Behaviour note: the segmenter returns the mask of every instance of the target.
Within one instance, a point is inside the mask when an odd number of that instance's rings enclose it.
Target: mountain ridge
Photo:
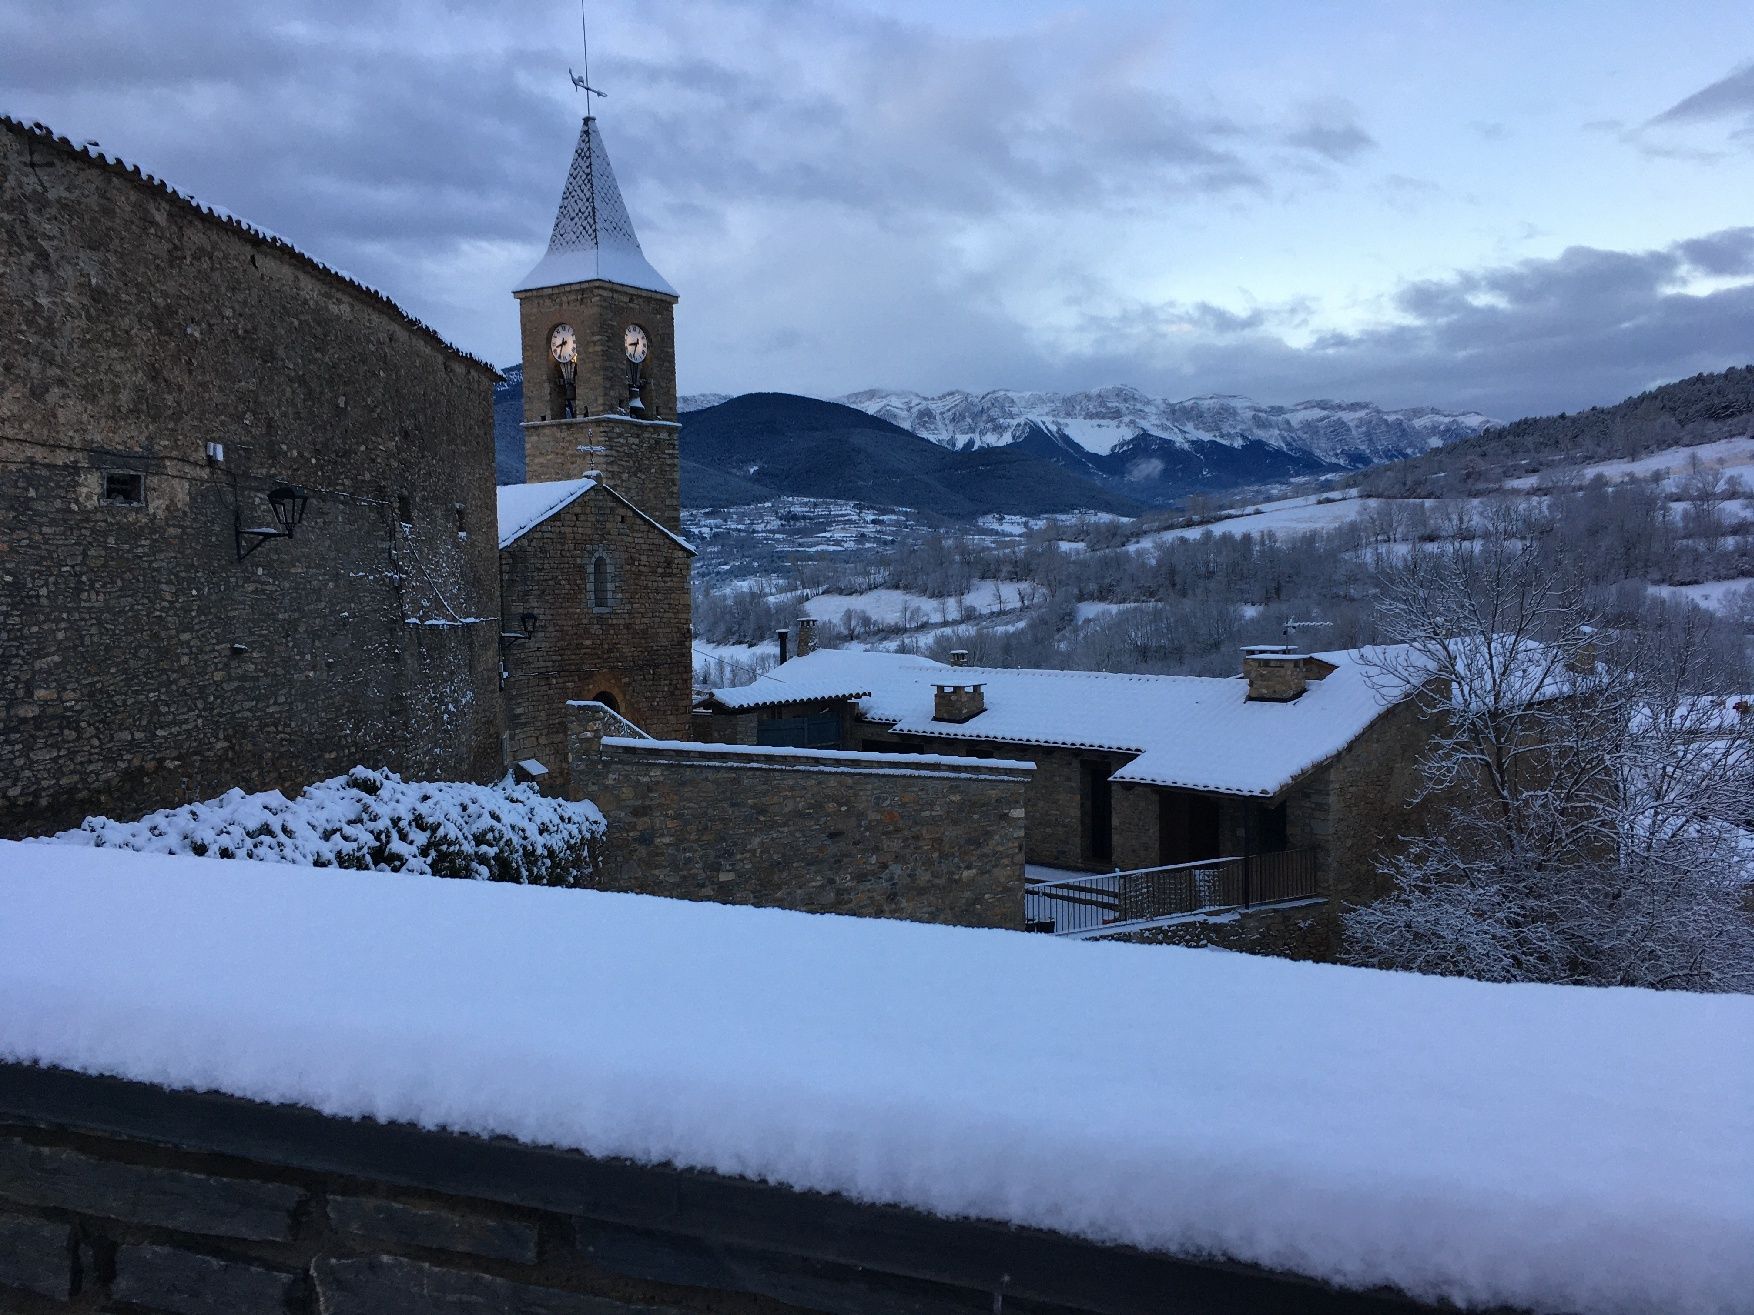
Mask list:
[[[1365,402],[1312,399],[1289,405],[1263,404],[1239,395],[1209,394],[1178,400],[1157,398],[1127,384],[1069,393],[1005,389],[982,391],[954,390],[931,396],[904,390],[867,389],[837,399],[951,448],[998,446],[1014,441],[1029,424],[1063,435],[1095,455],[1107,455],[1122,444],[1145,434],[1182,447],[1207,442],[1236,448],[1256,442],[1328,466],[1354,468],[1414,455],[1479,432],[1496,422],[1478,412],[1453,413],[1430,407],[1387,409]]]
[[[987,514],[1041,515],[1084,511],[1137,514],[1141,504],[1021,444],[963,453],[945,449],[868,413],[835,402],[777,393],[754,393],[688,412],[682,429],[683,503],[687,507],[728,506],[783,497],[834,499],[913,509],[961,520]]]
[[[777,496],[804,496],[801,483],[776,467],[770,452],[762,479],[697,450],[689,432],[696,416],[750,399],[771,427],[771,449],[808,470],[809,495],[868,501],[912,487],[925,501],[921,509],[957,516],[974,509],[1040,515],[1046,508],[1120,511],[1175,502],[1189,494],[1352,472],[1479,433],[1487,417],[1423,407],[1387,411],[1372,404],[1319,399],[1273,407],[1234,395],[1211,394],[1177,401],[1159,400],[1126,385],[1075,393],[1010,390],[954,391],[932,397],[896,390],[865,390],[842,399],[816,399],[781,393],[683,395],[685,500],[694,505],[741,503],[766,490]],[[512,365],[495,389],[496,478],[505,484],[524,478],[521,432],[522,370]],[[822,414],[812,406],[838,407],[869,418],[854,465],[838,473],[796,442],[800,434],[821,433]],[[954,455],[1000,454],[995,461],[970,462],[957,480],[996,482],[994,490],[939,487],[932,482],[944,476],[920,449],[884,456],[869,445],[878,437],[915,439]],[[827,426],[848,459],[845,416]],[[913,484],[910,477],[931,470],[926,485]]]

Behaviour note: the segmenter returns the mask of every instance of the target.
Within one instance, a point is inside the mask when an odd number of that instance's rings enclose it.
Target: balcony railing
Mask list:
[[[1095,874],[1028,883],[1024,893],[1026,927],[1058,934],[1092,935],[1125,930],[1185,915],[1226,912],[1315,897],[1320,894],[1314,849],[1300,849],[1251,856],[1224,858],[1104,874]]]

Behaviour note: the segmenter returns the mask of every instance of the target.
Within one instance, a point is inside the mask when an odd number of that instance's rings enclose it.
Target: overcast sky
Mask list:
[[[1078,388],[1125,382],[1170,397],[1227,391],[1277,403],[1325,397],[1478,409],[1502,418],[1604,403],[1677,376],[1754,361],[1754,37],[1744,0],[1423,3],[1419,0],[1100,0],[591,0],[592,68],[602,130],[649,259],[676,287],[683,391]],[[566,71],[579,65],[577,0],[276,0],[0,0],[0,111],[91,140],[377,286],[464,348],[503,365],[517,354],[513,283],[543,251],[582,109]]]

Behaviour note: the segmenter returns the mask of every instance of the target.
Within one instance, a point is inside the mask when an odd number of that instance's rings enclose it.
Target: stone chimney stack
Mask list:
[[[949,652],[949,659],[952,666],[960,667],[968,665],[969,652],[965,649],[954,649]]]
[[[935,683],[934,720],[955,723],[967,722],[985,710],[984,683],[955,684]]]
[[[816,629],[816,619],[800,616],[796,621],[796,656],[801,658],[817,650]]]
[[[789,647],[790,635],[788,630],[781,628],[776,631],[776,635],[778,650],[778,657],[781,664],[785,663],[789,657]]]
[[[1243,648],[1242,672],[1248,683],[1248,701],[1290,702],[1301,696],[1307,688],[1306,657],[1289,645],[1255,645]]]

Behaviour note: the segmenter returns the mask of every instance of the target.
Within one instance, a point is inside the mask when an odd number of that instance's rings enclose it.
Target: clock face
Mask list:
[[[577,361],[577,346],[575,330],[569,325],[561,323],[552,330],[550,338],[550,351],[553,358],[558,364],[567,365]]]
[[[624,343],[627,359],[636,364],[643,363],[648,354],[649,344],[646,332],[640,325],[629,325],[625,331]]]

